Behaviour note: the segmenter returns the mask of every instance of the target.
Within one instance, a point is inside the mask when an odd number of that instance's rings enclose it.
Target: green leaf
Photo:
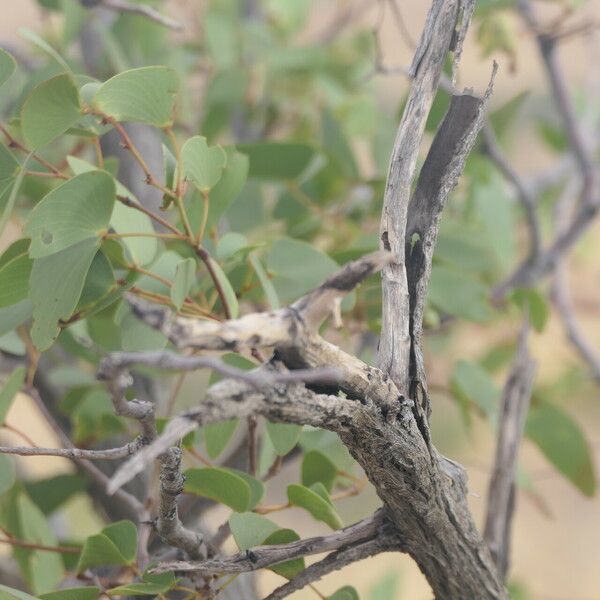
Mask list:
[[[16,472],[12,456],[0,454],[0,497],[11,488],[15,482]]]
[[[30,257],[37,258],[48,256],[89,238],[99,239],[107,231],[115,200],[115,186],[113,178],[105,171],[92,171],[76,176],[53,190],[32,210],[24,231],[25,235],[31,236]]]
[[[0,392],[0,426],[4,423],[5,418],[16,395],[22,387],[25,380],[26,370],[26,366],[20,366],[13,370],[4,383]]]
[[[206,450],[209,457],[214,460],[221,454],[231,439],[240,421],[236,419],[207,425],[203,427],[203,434]]]
[[[95,255],[87,275],[81,295],[77,307],[77,311],[84,311],[89,309],[110,293],[115,287],[115,276],[110,262],[103,251],[99,251]]]
[[[290,484],[287,489],[287,493],[290,504],[303,508],[309,512],[316,520],[323,521],[333,529],[338,529],[343,526],[343,522],[332,505],[316,492],[302,485],[296,484]]]
[[[250,486],[246,480],[231,470],[217,467],[197,469],[190,469],[186,471],[185,492],[209,498],[226,505],[239,513],[248,510],[252,494]]]
[[[235,319],[239,314],[239,305],[237,297],[233,288],[227,276],[219,264],[210,257],[208,259],[212,266],[213,270],[220,285],[230,310],[231,318]]]
[[[441,231],[437,241],[434,257],[436,261],[442,261],[473,273],[484,273],[492,270],[496,265],[494,256],[482,236],[478,236],[473,232],[465,233],[464,223],[462,222],[453,228],[446,227]]]
[[[147,233],[151,234],[155,232],[151,219],[144,213],[119,201],[114,203],[112,214],[110,218],[110,226],[118,233]],[[158,242],[157,238],[150,236],[146,237],[125,237],[120,242],[126,247],[133,262],[142,266],[148,265],[155,259],[158,248]],[[73,172],[77,175],[91,171],[101,170],[95,165],[78,157],[68,156],[67,160]],[[136,202],[135,196],[125,186],[115,179],[117,195],[129,198]]]
[[[547,300],[539,290],[535,288],[523,288],[514,291],[512,295],[512,299],[523,311],[527,311],[532,324],[536,331],[542,332],[546,326],[550,313]]]
[[[4,266],[7,263],[21,255],[28,252],[30,240],[23,238],[14,242],[4,251],[0,257],[0,267]]]
[[[53,592],[39,595],[40,600],[97,600],[101,591],[98,587],[78,587],[76,588],[68,588]]]
[[[247,238],[242,234],[235,232],[231,232],[222,236],[219,240],[217,245],[216,254],[217,258],[221,261],[227,261],[236,255],[240,250],[249,249],[249,243]]]
[[[523,91],[513,97],[501,107],[490,114],[490,121],[497,136],[501,141],[510,129],[510,125],[514,122],[520,111],[525,101],[528,97],[530,93],[529,91]]]
[[[207,228],[209,229],[217,224],[220,218],[231,204],[239,195],[243,188],[248,176],[249,166],[249,160],[247,156],[238,152],[232,147],[225,147],[224,150],[226,154],[226,163],[222,172],[219,180],[210,193],[210,200],[209,213],[207,223]]]
[[[16,68],[16,62],[12,55],[5,50],[0,47],[0,86],[2,86],[11,76],[14,72]]]
[[[56,61],[59,66],[66,72],[70,72],[71,70],[69,66],[66,62],[55,49],[36,33],[27,27],[19,27],[18,33],[43,51]]]
[[[197,267],[195,259],[188,258],[183,260],[177,265],[174,279],[170,292],[170,296],[174,306],[179,310],[181,307],[191,288],[195,281],[196,267]]]
[[[161,350],[165,347],[168,341],[167,337],[161,332],[156,330],[140,320],[134,314],[130,313],[124,317],[120,323],[122,349],[126,351],[138,351]]]
[[[201,192],[208,192],[217,184],[221,177],[222,172],[226,164],[227,155],[220,145],[209,147],[205,137],[195,136],[186,141],[181,150],[183,166],[183,171],[186,178],[194,183]]]
[[[121,122],[137,122],[144,123],[158,127],[166,127],[172,124],[174,108],[179,84],[176,72],[169,68],[162,66],[151,66],[126,71],[116,75],[104,83],[95,94],[92,104],[98,110]]]
[[[336,466],[329,458],[319,451],[311,450],[304,455],[301,471],[302,475],[302,484],[308,488],[317,482],[322,483],[329,493],[331,492],[338,470]]]
[[[0,268],[0,307],[13,305],[27,298],[29,293],[29,283],[33,262],[26,253],[11,260]]]
[[[8,196],[0,220],[0,236],[1,236],[12,214],[26,171],[27,166],[34,152],[30,152],[23,162],[19,171],[14,179],[5,180],[9,183],[0,194],[0,198],[4,198],[6,194]]]
[[[20,167],[19,163],[12,153],[4,144],[0,143],[0,181],[8,179],[16,175]]]
[[[254,477],[243,471],[237,469],[229,468],[229,470],[243,479],[248,485],[250,489],[250,497],[249,502],[245,510],[252,510],[261,500],[264,494],[264,484]]]
[[[281,305],[277,293],[273,284],[267,274],[259,258],[254,254],[250,254],[248,258],[258,278],[266,297],[271,310],[275,310],[279,309]]]
[[[258,514],[247,512],[242,513],[234,513],[230,516],[229,521],[230,528],[235,541],[240,551],[244,551],[252,547],[260,545],[272,534],[279,529],[279,526],[269,519]]]
[[[323,280],[338,269],[338,264],[328,256],[306,242],[287,238],[282,238],[275,242],[266,257],[266,266],[274,275],[272,283],[281,301],[285,303],[292,301],[321,284]]]
[[[351,586],[344,586],[338,590],[332,595],[328,597],[328,600],[360,600],[359,595],[355,588]]]
[[[457,363],[452,376],[451,383],[451,389],[465,410],[464,415],[468,423],[468,415],[467,411],[470,405],[476,406],[489,418],[494,420],[497,414],[500,393],[493,380],[485,369],[476,363],[461,360]]]
[[[237,150],[248,156],[250,162],[249,177],[273,180],[294,180],[300,177],[304,171],[308,167],[316,152],[314,147],[304,144],[273,142],[257,142],[257,143],[237,144]]]
[[[81,476],[73,474],[61,474],[50,478],[23,482],[24,486],[28,494],[31,498],[44,514],[49,515],[62,505],[74,495],[87,489],[87,485],[85,480]]]
[[[101,533],[87,537],[81,553],[77,567],[77,573],[81,573],[88,568],[99,566],[117,565],[132,565],[135,561],[137,546],[137,529],[131,521],[120,521],[111,524],[103,529]]]
[[[143,573],[141,582],[133,582],[113,588],[107,591],[112,595],[150,595],[154,596],[158,594],[164,594],[176,585],[177,580],[172,572],[157,574]]]
[[[0,600],[39,600],[39,599],[24,592],[4,585],[0,584]]]
[[[33,89],[25,101],[21,111],[21,126],[23,135],[27,144],[33,149],[38,148],[47,144],[65,132],[81,118],[79,102],[78,90],[70,75],[62,74],[44,82]]]
[[[64,577],[64,570],[62,561],[59,554],[33,550],[24,553],[24,572],[27,582],[34,593],[42,593],[52,591]],[[45,516],[26,494],[22,493],[18,496],[16,508],[20,525],[18,535],[21,539],[38,544],[57,546],[58,542]]]
[[[486,239],[500,269],[505,272],[511,268],[516,258],[517,245],[516,238],[517,226],[514,211],[514,203],[509,201],[510,196],[508,192],[504,181],[498,172],[493,171],[485,181],[477,183],[473,189],[473,202]]]
[[[301,426],[293,424],[279,423],[272,423],[268,421],[266,423],[266,430],[269,437],[278,456],[283,456],[289,453],[296,445],[299,439],[302,428]]]
[[[486,287],[478,281],[468,276],[462,271],[440,265],[434,265],[432,269],[431,280],[428,294],[429,300],[434,307],[446,313],[472,321],[481,322],[488,320],[491,316],[491,311],[488,300]]]
[[[111,227],[118,233],[140,233],[153,234],[155,231],[151,220],[148,216],[134,208],[123,205],[121,202],[116,202],[113,211],[110,222]],[[156,237],[148,236],[146,237],[126,237],[121,240],[125,247],[126,247],[133,262],[138,265],[143,266],[150,264],[156,257],[158,250],[158,240]]]
[[[292,579],[305,569],[305,563],[303,558],[299,558],[287,561],[271,566],[270,570],[288,579]],[[290,529],[279,529],[266,538],[262,543],[265,545],[272,545],[285,544],[300,540],[300,536],[294,531]]]
[[[0,335],[4,335],[9,332],[14,331],[16,327],[24,323],[32,315],[32,304],[29,298],[16,304],[4,308],[0,308]]]
[[[322,126],[323,144],[330,158],[345,177],[352,179],[358,179],[358,168],[351,148],[339,123],[334,118],[329,111],[324,111],[322,122]]]
[[[592,455],[587,441],[580,427],[567,413],[557,406],[546,401],[542,401],[534,405],[531,410],[526,423],[526,435],[538,446],[549,462],[586,496],[590,497],[594,495],[596,490],[596,478]]]
[[[43,351],[49,348],[60,332],[59,321],[68,319],[72,314],[80,298],[87,275],[98,246],[97,239],[87,239],[52,255],[34,260],[30,283],[34,322],[31,331],[32,340],[38,350]]]

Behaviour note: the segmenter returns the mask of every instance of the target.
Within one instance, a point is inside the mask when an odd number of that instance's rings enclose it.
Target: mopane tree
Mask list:
[[[254,572],[269,568],[282,580],[266,597],[275,600],[299,591],[324,598],[316,582],[337,569],[382,552],[408,553],[439,599],[501,599],[510,597],[510,537],[518,486],[534,486],[516,462],[524,434],[564,476],[586,496],[595,494],[594,466],[584,434],[548,387],[536,386],[536,365],[527,346],[531,331],[544,329],[552,305],[580,356],[584,378],[600,379],[600,359],[572,310],[566,260],[599,209],[600,195],[593,98],[577,108],[557,57],[564,38],[590,33],[577,19],[577,2],[564,0],[556,20],[530,0],[432,0],[418,37],[405,29],[400,2],[342,3],[313,24],[323,7],[307,0],[216,0],[192,7],[185,22],[159,3],[112,0],[38,0],[56,27],[45,36],[23,28],[19,45],[0,51],[3,142],[0,146],[0,322],[3,380],[0,396],[0,425],[14,434],[0,450],[0,540],[13,557],[0,567],[1,599],[187,598],[259,598]],[[469,511],[466,469],[438,451],[429,426],[437,395],[426,374],[444,352],[444,341],[466,321],[509,327],[512,343],[493,345],[479,363],[456,358],[449,386],[468,430],[473,419],[486,421],[496,437],[485,522],[479,529]],[[537,41],[537,60],[546,74],[553,115],[539,120],[539,138],[559,156],[538,178],[524,179],[506,151],[505,135],[524,100],[521,94],[493,111],[487,108],[495,85],[510,69],[519,33]],[[484,53],[502,56],[500,68],[490,60],[488,88],[473,92],[460,59],[466,35],[477,39]],[[7,415],[28,395],[60,444],[42,449],[29,431],[15,428]],[[381,24],[390,17],[413,50],[412,64],[389,66],[380,39]],[[33,480],[20,474],[30,456],[59,456],[73,461],[73,473]],[[381,507],[354,523],[343,523],[337,503],[373,486]],[[393,76],[406,94],[396,116],[379,109],[373,79]],[[331,531],[316,538],[278,524],[278,514],[294,506]],[[98,530],[80,536],[84,515],[63,508],[77,494],[86,496]],[[359,598],[349,584],[328,597],[337,600]],[[295,482],[283,485],[280,470],[295,473]],[[232,536],[238,552],[223,550]],[[53,517],[63,511],[69,527]]]

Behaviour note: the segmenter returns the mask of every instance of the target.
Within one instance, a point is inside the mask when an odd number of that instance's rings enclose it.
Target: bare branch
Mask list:
[[[145,4],[139,4],[125,0],[80,0],[81,4],[86,7],[96,7],[100,6],[119,13],[125,13],[136,14],[147,18],[159,24],[172,29],[179,30],[184,29],[184,25],[178,21],[160,13],[150,6]]]
[[[277,589],[267,596],[264,600],[281,600],[296,591],[334,571],[341,569],[345,566],[371,556],[384,552],[402,549],[402,544],[394,534],[384,535],[355,545],[345,547],[329,555],[322,560],[308,567],[290,581]]]
[[[392,252],[394,261],[382,270],[382,326],[378,360],[379,367],[389,374],[398,386],[401,393],[407,396],[409,391],[409,363],[411,343],[409,329],[409,295],[405,264],[406,226],[411,185],[426,121],[437,90],[444,62],[454,34],[460,4],[458,0],[435,0],[430,9],[423,34],[413,60],[410,71],[414,78],[392,152],[385,192],[380,229],[381,248]]]
[[[530,246],[528,256],[526,260],[526,264],[534,264],[538,259],[542,249],[541,228],[536,203],[536,195],[527,184],[519,175],[504,154],[497,140],[491,124],[488,120],[483,127],[484,151],[504,176],[512,185],[515,189],[518,199],[523,207],[525,214],[529,231],[529,240]]]
[[[390,527],[381,509],[373,515],[359,522],[326,536],[315,537],[286,544],[258,546],[232,556],[218,557],[200,562],[178,561],[161,563],[151,571],[160,573],[166,571],[187,572],[196,572],[202,574],[221,574],[246,572],[268,567],[282,562],[306,556],[328,552],[363,543],[379,536],[389,535]]]
[[[35,388],[30,388],[25,391],[33,400],[45,419],[57,436],[62,446],[68,449],[74,449],[75,447],[69,438],[64,432],[46,406]],[[148,519],[148,514],[143,504],[134,496],[123,490],[119,490],[118,494],[115,494],[114,499],[119,502],[121,502],[134,519],[142,521]],[[89,460],[80,458],[73,458],[85,473],[104,491],[110,479]]]
[[[145,366],[178,371],[191,371],[206,368],[211,369],[227,377],[243,381],[257,388],[266,387],[279,383],[303,382],[308,383],[334,383],[340,378],[341,374],[338,370],[331,368],[303,369],[290,372],[270,372],[262,370],[245,371],[231,366],[216,357],[185,356],[166,351],[150,351],[146,352],[114,352],[103,359],[98,375],[99,379],[109,379],[118,370],[126,369],[135,366]],[[153,305],[147,304],[151,311],[155,309]]]
[[[135,440],[121,447],[108,449],[99,449],[61,448],[19,447],[0,447],[0,454],[8,454],[24,456],[53,456],[74,459],[97,460],[115,460],[129,457],[142,447],[144,440],[140,437]]]
[[[587,338],[577,319],[572,302],[569,285],[566,257],[562,257],[556,264],[551,284],[550,298],[557,310],[569,339],[582,358],[588,365],[594,378],[600,382],[600,355]],[[560,198],[557,202],[554,213],[555,228],[559,232],[565,228],[568,223],[568,218],[579,188],[579,181],[573,178],[567,184]]]
[[[167,544],[182,549],[193,559],[199,560],[207,557],[207,549],[202,535],[185,528],[178,515],[177,498],[183,491],[185,479],[180,470],[182,454],[181,448],[173,447],[167,450],[161,458],[159,510],[159,514],[155,523],[157,532]]]
[[[569,339],[582,358],[587,364],[595,380],[600,381],[600,355],[587,338],[581,326],[576,317],[570,293],[569,288],[567,267],[564,260],[560,260],[555,267],[551,290],[551,297],[562,321]]]
[[[159,456],[178,440],[199,426],[252,415],[262,415],[272,421],[305,424],[332,429],[339,428],[341,422],[346,422],[351,419],[355,408],[354,402],[333,396],[321,395],[307,389],[301,384],[281,384],[265,390],[258,390],[246,383],[232,380],[224,380],[210,387],[200,406],[172,420],[158,439],[132,457],[116,471],[107,489],[109,493],[113,493],[143,470],[151,461]]]
[[[484,533],[484,538],[502,577],[506,576],[509,560],[511,523],[514,510],[515,478],[518,454],[529,406],[536,367],[535,361],[530,356],[527,343],[529,324],[525,323],[520,333],[517,353],[503,391],[495,459],[488,494],[487,510]]]
[[[285,345],[294,345],[297,338],[316,332],[324,319],[335,311],[336,302],[354,289],[360,282],[373,273],[381,269],[390,260],[388,252],[374,252],[344,266],[316,289],[300,299],[290,307],[270,312],[248,314],[238,319],[221,322],[211,322],[173,316],[163,308],[146,302],[130,295],[127,298],[135,314],[148,325],[163,332],[179,348],[189,347],[198,350],[229,352],[255,348],[269,348]]]
[[[560,260],[573,246],[587,229],[600,208],[600,173],[596,167],[594,155],[594,145],[586,137],[583,126],[577,119],[572,100],[570,96],[564,73],[558,61],[556,39],[544,31],[540,25],[530,0],[519,0],[518,6],[523,18],[535,36],[551,89],[558,113],[562,121],[571,152],[582,179],[582,188],[580,205],[568,226],[558,233],[549,248],[538,256],[536,261],[527,260],[504,282],[495,288],[492,295],[497,299],[502,299],[510,289],[520,285],[533,285],[553,271]]]

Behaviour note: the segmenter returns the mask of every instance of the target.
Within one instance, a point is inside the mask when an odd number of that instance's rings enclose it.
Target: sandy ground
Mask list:
[[[552,470],[538,451],[530,443],[525,443],[521,464],[535,476],[537,489],[545,500],[548,515],[525,494],[520,494],[514,532],[513,579],[526,583],[534,600],[600,600],[600,570],[598,566],[600,530],[600,498],[586,499]],[[436,398],[433,425],[441,450],[467,465],[470,477],[471,503],[476,519],[481,523],[486,495],[488,470],[493,450],[493,440],[487,428],[478,427],[463,444],[448,443],[453,430],[456,438],[464,439],[456,408],[447,398]],[[342,585],[354,584],[365,599],[380,579],[392,573],[397,576],[396,600],[424,600],[430,597],[430,591],[423,577],[409,558],[394,554],[381,556],[349,567],[324,579],[317,587],[322,593],[330,594]],[[600,270],[596,247],[600,227],[596,224],[573,259],[573,274],[575,303],[584,328],[600,348],[599,290]],[[502,58],[493,104],[500,105],[520,90],[534,88],[534,96],[545,97],[544,75],[531,40],[522,32],[516,71],[511,73]],[[540,377],[547,380],[576,359],[564,338],[559,324],[553,320],[545,332],[533,338],[533,352],[541,362]],[[0,43],[19,43],[17,28],[23,25],[36,29],[43,25],[43,20],[34,0],[3,1],[0,25]],[[600,447],[600,391],[590,385],[586,393],[566,399],[564,404],[580,422],[596,454]],[[595,49],[580,41],[572,41],[561,47],[561,58],[571,81],[577,85],[590,82],[589,65],[597,69],[596,59],[589,62],[589,55],[597,56]],[[492,331],[474,326],[464,326],[456,352],[435,377],[445,377],[456,358],[476,357],[491,335],[499,339],[512,337],[511,331]],[[460,83],[480,89],[486,86],[490,71],[490,58],[483,59],[471,36],[464,51]],[[24,425],[40,445],[51,445],[55,442],[29,404],[27,398],[21,397],[7,419],[15,426]],[[388,18],[382,34],[386,61],[391,66],[408,64],[411,51],[398,36]],[[549,157],[533,145],[525,134],[511,158],[522,172],[541,167]],[[378,500],[370,492],[342,502],[339,509],[349,523],[375,507]],[[20,466],[33,476],[61,472],[70,468],[68,462],[60,459],[29,459]],[[419,32],[428,3],[411,0],[399,0],[410,32]],[[396,104],[406,84],[398,76],[374,82],[391,105]],[[279,523],[291,526],[301,520],[303,533],[310,535],[324,532],[314,522],[306,520],[301,512],[290,511],[280,516]],[[600,18],[600,1],[587,2],[585,19]],[[260,583],[266,591],[283,582],[277,575],[265,574]],[[282,473],[282,483],[297,476],[297,465]],[[316,598],[313,592],[307,590],[294,595],[295,600]],[[172,2],[175,12],[182,10],[185,0]],[[90,520],[85,526],[92,533],[97,525]],[[373,13],[366,17],[373,23]],[[322,5],[333,6],[331,0]]]

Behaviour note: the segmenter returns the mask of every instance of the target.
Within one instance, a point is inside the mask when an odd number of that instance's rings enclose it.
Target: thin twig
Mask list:
[[[135,440],[121,447],[108,449],[97,450],[74,448],[44,448],[35,446],[33,447],[6,447],[0,446],[0,454],[10,454],[22,456],[49,456],[62,457],[72,459],[99,460],[113,460],[122,459],[130,456],[143,446],[143,441],[140,437]]]

